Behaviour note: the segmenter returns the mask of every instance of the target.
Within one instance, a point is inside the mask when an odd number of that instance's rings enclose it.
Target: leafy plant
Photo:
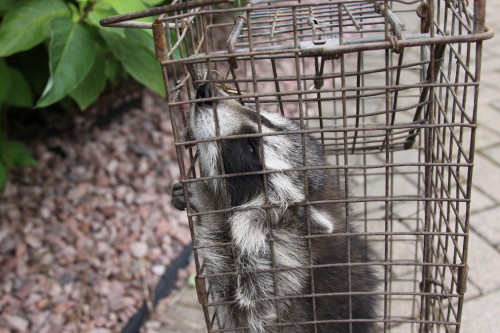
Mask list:
[[[119,79],[128,76],[164,96],[164,88],[159,64],[156,60],[151,31],[134,29],[104,28],[99,25],[99,20],[104,17],[146,9],[170,1],[160,0],[138,0],[132,1],[112,0],[0,0],[0,192],[8,176],[8,167],[37,165],[25,144],[8,138],[5,110],[9,108],[24,108],[28,109],[47,108],[57,103],[65,105],[70,101],[76,103],[80,109],[84,110],[97,100],[107,83],[114,84]]]

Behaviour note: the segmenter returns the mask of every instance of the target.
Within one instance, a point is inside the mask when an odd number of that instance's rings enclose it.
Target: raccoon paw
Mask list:
[[[182,211],[186,209],[186,200],[184,194],[183,187],[181,183],[175,183],[172,187],[172,203],[175,208]]]

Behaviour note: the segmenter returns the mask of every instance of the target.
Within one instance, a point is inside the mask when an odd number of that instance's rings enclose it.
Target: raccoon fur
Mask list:
[[[344,203],[316,203],[312,205],[299,205],[307,199],[313,202],[344,198],[344,192],[336,175],[322,167],[327,165],[325,159],[312,136],[296,134],[301,128],[292,121],[278,114],[261,111],[260,116],[253,110],[232,99],[211,101],[212,92],[219,96],[225,96],[224,92],[205,84],[198,88],[196,98],[201,100],[190,111],[186,140],[206,140],[197,144],[201,177],[208,177],[271,170],[275,172],[215,178],[186,183],[189,196],[186,201],[181,183],[174,185],[172,199],[175,207],[183,211],[188,203],[193,212],[220,211],[215,213],[198,215],[194,227],[195,238],[204,267],[203,275],[209,275],[210,303],[224,303],[216,306],[219,329],[241,328],[237,332],[259,333],[264,332],[281,332],[300,333],[305,332],[338,333],[345,332],[364,333],[373,332],[376,302],[375,296],[368,294],[376,289],[376,277],[369,265],[352,265],[348,270],[349,254],[351,263],[368,263],[372,254],[364,240],[358,237],[334,236],[347,231]],[[262,136],[223,139],[218,142],[208,140],[218,135],[222,137],[259,133],[259,116]],[[214,104],[218,120],[219,134],[214,119]],[[330,296],[311,297],[322,293],[338,293]],[[305,235],[326,235],[307,239]],[[312,321],[318,321],[315,331]],[[302,144],[305,148],[305,166]]]

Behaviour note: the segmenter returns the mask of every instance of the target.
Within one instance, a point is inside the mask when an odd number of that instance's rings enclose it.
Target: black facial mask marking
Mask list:
[[[223,140],[222,144],[224,167],[226,174],[231,174],[249,172],[261,171],[262,167],[260,161],[259,142],[259,138],[247,138]],[[230,197],[231,205],[236,206],[240,205],[252,198],[261,192],[263,184],[262,175],[248,175],[244,176],[227,177],[227,181]],[[244,127],[239,134],[249,134],[255,132],[249,127]]]

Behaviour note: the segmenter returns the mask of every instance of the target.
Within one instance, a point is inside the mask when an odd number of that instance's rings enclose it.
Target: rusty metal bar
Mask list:
[[[344,263],[320,264],[312,266],[290,267],[282,267],[271,269],[260,269],[248,270],[252,273],[260,273],[272,271],[285,271],[305,269],[333,267],[352,266],[350,267],[363,266],[406,266],[429,267],[446,267],[457,268],[464,267],[464,265],[460,264],[432,262],[396,261],[391,262],[379,261],[372,261],[368,262]],[[200,275],[200,279],[204,279],[215,278],[223,276],[228,276],[237,275],[237,272],[223,272],[225,273],[214,274]],[[354,237],[355,234],[345,233],[343,234],[339,234],[338,237]],[[416,295],[431,295],[434,293],[426,292],[417,292]],[[387,293],[385,292],[372,291],[374,292],[364,292],[364,294],[368,294]],[[340,294],[352,294],[355,292],[345,292]],[[458,298],[463,296],[455,294],[454,297]],[[296,297],[291,295],[285,297],[291,298]],[[425,235],[434,235],[431,233],[426,233]],[[221,302],[212,305],[221,304],[226,304]],[[273,296],[269,299],[275,299]],[[308,297],[312,297],[309,294]]]
[[[442,64],[445,49],[445,45],[438,45],[434,51],[433,59],[433,63],[435,67],[429,69],[426,75],[426,82],[435,82],[438,73]],[[405,143],[405,148],[408,149],[412,147],[415,141],[416,136],[417,132],[412,130]],[[430,92],[431,87],[425,87],[422,91],[420,101],[421,102],[428,99]],[[420,120],[420,116],[424,107],[423,105],[416,109],[414,117],[414,121]],[[427,119],[427,116],[424,118]]]
[[[212,5],[224,3],[233,2],[233,0],[191,0],[191,1],[179,3],[157,7],[135,12],[119,15],[108,17],[100,20],[101,26],[108,26],[112,24],[137,19],[169,13],[173,12],[180,11]]]
[[[260,55],[268,57],[275,55],[283,56],[288,55],[292,52],[298,52],[302,57],[315,56],[325,56],[364,51],[386,49],[390,49],[394,46],[390,41],[386,41],[381,39],[381,41],[362,43],[346,40],[344,45],[335,45],[324,43],[325,45],[321,47],[313,44],[313,47],[308,47],[307,43],[302,49],[294,49],[287,46],[279,46],[260,48],[262,47],[254,47],[254,52],[247,49],[237,49],[235,54],[229,54],[225,51],[213,52],[209,54],[198,54],[194,55],[188,59],[179,59],[163,62],[161,64],[166,65],[194,60],[219,59],[217,58],[235,57],[256,56]],[[405,39],[398,42],[401,48],[406,47],[429,45],[440,45],[444,44],[477,42],[492,38],[494,34],[488,27],[486,32],[478,34],[454,36],[442,36],[430,38],[426,38],[422,35],[407,35]]]
[[[391,27],[392,27],[394,35],[399,39],[403,39],[404,38],[403,31],[405,30],[405,26],[401,21],[394,13],[390,8],[386,8],[384,3],[382,1],[378,1],[376,2],[375,3],[375,8],[377,12],[382,14],[382,12],[384,16],[387,11],[387,16],[386,18]]]
[[[357,30],[361,30],[361,25],[359,24],[349,8],[349,7],[344,4],[342,6],[344,11],[347,13]]]
[[[486,12],[486,0],[474,0],[474,33],[482,33],[488,30],[487,29],[485,22]]]
[[[246,17],[242,16],[238,16],[235,22],[235,24],[233,30],[230,35],[227,41],[227,47],[228,53],[232,54],[236,53],[236,43],[244,24],[246,21]],[[237,69],[238,65],[237,61],[235,57],[233,57],[229,59],[229,63],[233,69]]]
[[[153,25],[153,32],[154,42],[157,60],[160,62],[169,60],[168,59],[167,52],[166,40],[165,39],[165,30],[164,26],[162,22],[155,21]]]

